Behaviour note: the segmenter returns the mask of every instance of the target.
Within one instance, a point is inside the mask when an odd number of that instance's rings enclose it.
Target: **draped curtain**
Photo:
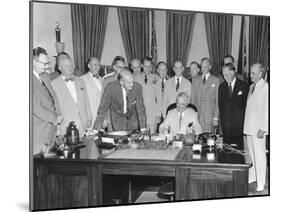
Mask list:
[[[92,5],[85,5],[71,4],[71,14],[72,30],[73,44],[74,62],[76,66],[75,71],[75,75],[80,76],[86,72],[86,62],[89,57],[94,56],[100,59],[102,52],[104,41],[107,22],[108,14],[108,7],[104,6]]]
[[[205,13],[204,16],[207,39],[208,46],[210,57],[213,63],[212,72],[217,76],[219,76],[223,59],[225,55],[231,54],[232,42],[233,17],[233,15],[219,14],[209,14]]]
[[[128,62],[135,58],[141,59],[145,57],[145,56],[149,56],[149,10],[145,9],[136,9],[118,8],[118,15],[121,33],[121,34]]]
[[[195,13],[189,13],[179,12],[167,11],[166,21],[167,27],[167,34],[166,38],[167,54],[166,52],[167,60],[167,64],[169,68],[168,75],[171,76],[173,75],[172,67],[174,62],[178,60],[182,61],[184,66],[186,66],[187,61],[190,49],[191,41],[194,28],[195,17]]]
[[[269,68],[269,38],[270,40],[269,34],[270,18],[268,17],[256,16],[250,16],[249,19],[249,68],[252,64],[257,63],[261,63],[265,68],[267,71]]]

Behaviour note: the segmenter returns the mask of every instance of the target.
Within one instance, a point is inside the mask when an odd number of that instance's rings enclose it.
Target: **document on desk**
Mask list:
[[[160,160],[174,160],[178,154],[180,150],[181,149],[177,149],[157,150],[153,150],[133,149],[120,149],[107,156],[106,158],[111,159],[141,159]]]

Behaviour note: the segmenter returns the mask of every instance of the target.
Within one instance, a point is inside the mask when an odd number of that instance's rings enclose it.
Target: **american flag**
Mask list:
[[[155,21],[155,16],[154,12],[156,12],[152,10],[152,19],[150,20],[152,20],[151,24],[152,22],[151,41],[151,55],[154,68],[153,66],[154,73],[155,72],[156,72],[155,68],[158,60],[157,55],[157,43],[156,38]]]

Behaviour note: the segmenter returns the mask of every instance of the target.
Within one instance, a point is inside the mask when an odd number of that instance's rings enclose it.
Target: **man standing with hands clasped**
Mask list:
[[[218,97],[220,116],[221,124],[223,135],[224,143],[237,145],[235,146],[242,151],[243,147],[243,133],[244,115],[246,106],[248,91],[248,84],[240,80],[236,76],[235,67],[232,63],[228,63],[222,66],[222,71],[225,81],[219,85],[219,97]]]
[[[246,139],[251,158],[253,165],[249,170],[249,183],[257,182],[257,191],[262,191],[264,190],[266,174],[266,144],[265,146],[266,139],[265,137],[268,132],[268,84],[263,78],[265,70],[261,64],[257,63],[251,66],[250,75],[253,84],[250,86],[245,115],[244,128],[244,134],[246,134]]]

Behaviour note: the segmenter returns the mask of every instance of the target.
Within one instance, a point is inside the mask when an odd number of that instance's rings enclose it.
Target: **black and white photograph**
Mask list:
[[[276,55],[277,41],[271,38],[278,35],[277,18],[270,9],[277,11],[276,5],[260,1],[243,5],[243,1],[229,2],[216,0],[207,3],[201,0],[191,2],[178,0],[167,2],[111,0],[58,0],[44,1],[28,0],[13,4],[2,12],[3,57],[3,80],[1,84],[3,113],[1,127],[3,134],[1,161],[1,195],[4,201],[3,211],[51,211],[58,210],[81,211],[104,210],[141,211],[145,210],[240,211],[263,211],[273,209],[273,201],[278,193],[278,150],[278,120],[272,124],[272,119],[278,119],[278,78],[278,68]]]
[[[144,7],[114,6],[81,3],[30,1],[30,115],[30,210],[46,210],[145,204],[264,196],[270,196],[269,172],[270,166],[269,94],[270,74],[270,17],[266,15],[259,15],[148,8]]]

